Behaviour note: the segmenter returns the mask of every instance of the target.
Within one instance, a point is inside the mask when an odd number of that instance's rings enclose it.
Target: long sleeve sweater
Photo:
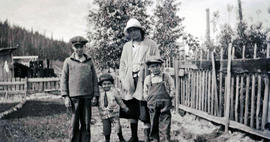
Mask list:
[[[95,68],[91,59],[91,58],[84,54],[85,58],[86,59],[82,62],[81,62],[75,59],[75,54],[73,54],[65,60],[64,63],[61,76],[61,84],[60,82],[61,88],[61,95],[63,96],[76,97],[86,97],[91,98],[94,96],[99,96],[98,80],[97,77],[96,73]]]

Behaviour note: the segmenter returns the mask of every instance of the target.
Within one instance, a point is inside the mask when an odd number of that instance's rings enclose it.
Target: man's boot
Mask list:
[[[144,130],[145,142],[150,142],[150,128],[145,128]]]
[[[137,134],[138,124],[139,123],[130,123],[131,131],[131,135],[132,135],[129,141],[130,142],[139,142]]]

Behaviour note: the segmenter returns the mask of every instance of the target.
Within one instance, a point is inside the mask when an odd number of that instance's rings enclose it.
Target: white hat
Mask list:
[[[125,29],[124,28],[124,33],[127,35],[128,34],[127,31],[129,28],[134,27],[139,28],[144,31],[146,31],[144,29],[138,20],[134,18],[131,18],[127,23]]]

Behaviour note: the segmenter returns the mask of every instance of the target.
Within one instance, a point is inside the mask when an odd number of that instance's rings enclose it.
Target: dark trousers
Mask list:
[[[118,135],[118,133],[122,133],[121,129],[120,120],[118,117],[111,117],[113,118],[104,119],[102,120],[103,126],[103,132],[105,136],[108,135],[112,134],[111,133],[112,127],[113,124],[114,130]]]
[[[151,127],[150,130],[150,136],[153,140],[155,142],[170,142],[170,136],[171,118],[171,111],[170,113],[171,106],[171,102],[169,101],[156,101],[151,104],[149,108],[150,116]]]
[[[91,112],[91,99],[87,98],[71,98],[72,104],[72,115],[70,133],[69,131],[70,137],[70,141],[73,142],[90,142],[91,138],[90,137],[90,130]]]

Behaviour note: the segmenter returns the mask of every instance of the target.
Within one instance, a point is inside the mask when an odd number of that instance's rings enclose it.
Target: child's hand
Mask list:
[[[174,100],[175,97],[174,96],[170,96],[170,99],[173,100]]]
[[[98,102],[97,97],[93,97],[92,102],[92,106],[97,106],[98,104]]]
[[[65,97],[65,102],[64,102],[66,107],[68,108],[72,107],[72,103],[69,97]]]

